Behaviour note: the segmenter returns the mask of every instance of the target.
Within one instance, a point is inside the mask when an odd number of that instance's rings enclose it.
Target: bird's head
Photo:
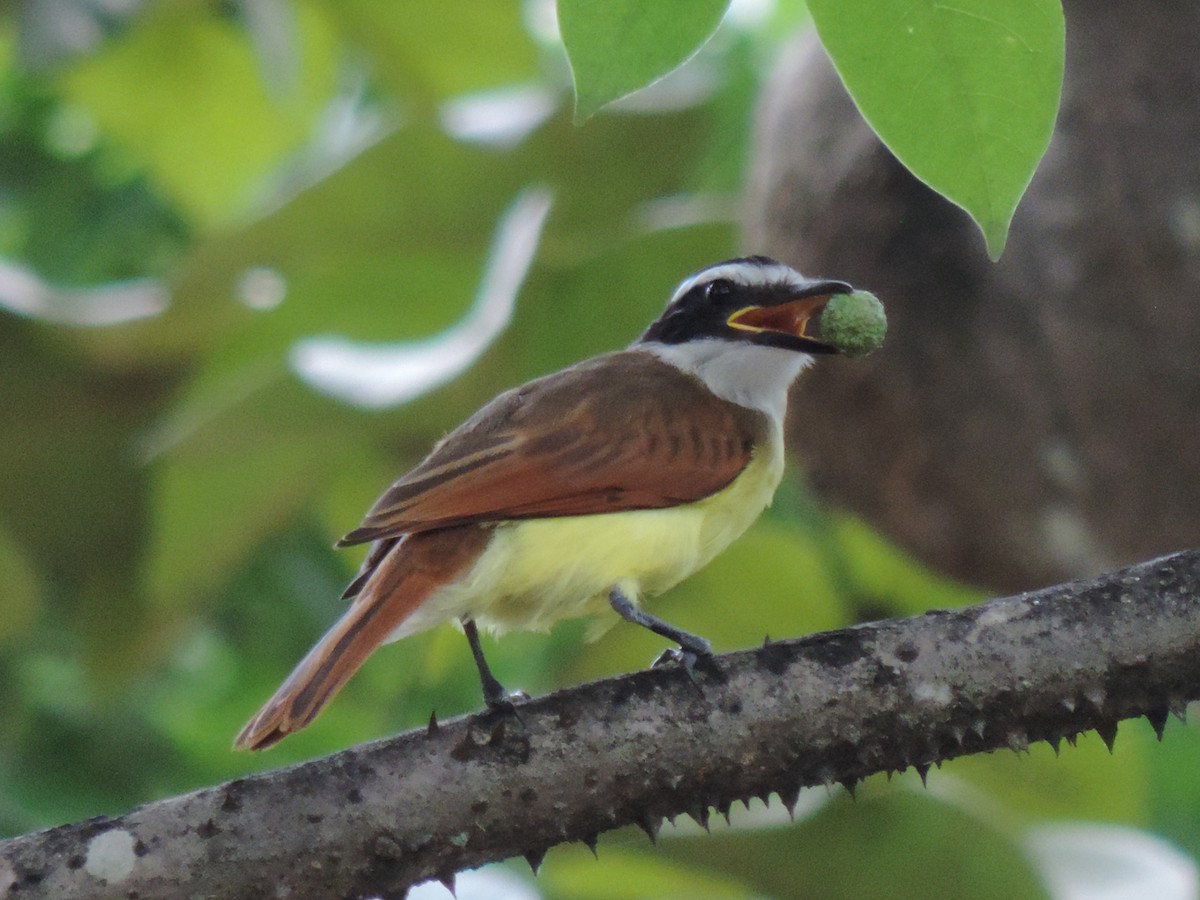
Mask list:
[[[663,313],[640,338],[639,343],[677,345],[700,341],[716,341],[772,347],[812,354],[837,353],[840,349],[809,334],[832,295],[849,293],[853,288],[841,281],[808,279],[784,264],[763,256],[751,256],[721,262],[699,271],[682,282],[668,303]]]

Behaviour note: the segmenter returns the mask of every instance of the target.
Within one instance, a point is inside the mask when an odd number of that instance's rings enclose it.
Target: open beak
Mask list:
[[[819,330],[819,317],[833,294],[851,291],[850,286],[837,282],[826,282],[814,286],[814,292],[770,306],[749,306],[735,312],[726,321],[731,329],[748,333],[748,337],[752,342],[812,353],[837,353],[839,349],[811,334],[815,327]]]

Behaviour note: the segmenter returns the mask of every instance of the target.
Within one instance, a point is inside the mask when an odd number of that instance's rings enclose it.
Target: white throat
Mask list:
[[[631,349],[649,352],[683,371],[696,376],[717,396],[742,406],[762,411],[772,418],[777,428],[781,428],[786,412],[788,389],[797,376],[815,360],[810,354],[785,349],[711,339],[675,344],[650,342],[634,345]]]

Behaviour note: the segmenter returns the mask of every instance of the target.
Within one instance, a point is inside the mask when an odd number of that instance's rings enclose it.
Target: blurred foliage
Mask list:
[[[514,3],[259,0],[110,5],[68,1],[11,5],[0,19],[0,342],[0,835],[127,809],[137,803],[325,752],[479,706],[478,684],[462,637],[447,627],[381,650],[313,726],[264,756],[230,753],[230,738],[335,616],[358,554],[330,549],[390,481],[496,390],[633,340],[684,273],[738,251],[735,215],[755,90],[779,40],[798,21],[795,6],[746,5],[685,68],[577,128],[572,125],[567,69],[546,0]],[[570,849],[552,851],[536,888],[549,896],[1037,896],[1037,874],[1020,849],[1020,832],[1034,823],[1088,817],[1151,829],[1200,852],[1196,732],[1172,724],[1161,748],[1145,728],[1123,727],[1114,757],[1089,738],[1057,759],[1044,748],[961,761],[931,775],[932,791],[873,778],[853,804],[838,794],[787,826],[716,828],[713,836],[665,836],[656,850],[637,832],[603,838],[599,863]],[[869,618],[973,601],[977,595],[921,571],[861,523],[817,505],[793,471],[773,508],[743,541],[655,606],[665,616],[730,648]],[[548,187],[553,204],[509,327],[461,377],[403,406],[367,411],[313,389],[290,364],[297,341],[325,334],[388,344],[434,337],[467,315],[485,273],[500,216],[531,185]],[[621,625],[583,645],[584,623],[565,623],[549,635],[514,634],[486,647],[503,681],[536,692],[642,666],[661,649],[653,635]],[[127,300],[149,284],[169,301],[158,314]]]

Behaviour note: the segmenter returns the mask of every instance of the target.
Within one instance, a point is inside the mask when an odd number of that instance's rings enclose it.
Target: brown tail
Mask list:
[[[438,588],[452,581],[476,560],[486,544],[491,532],[478,526],[464,526],[405,536],[378,563],[349,609],[305,656],[271,698],[244,727],[234,741],[234,749],[263,750],[309,724],[378,646]]]

